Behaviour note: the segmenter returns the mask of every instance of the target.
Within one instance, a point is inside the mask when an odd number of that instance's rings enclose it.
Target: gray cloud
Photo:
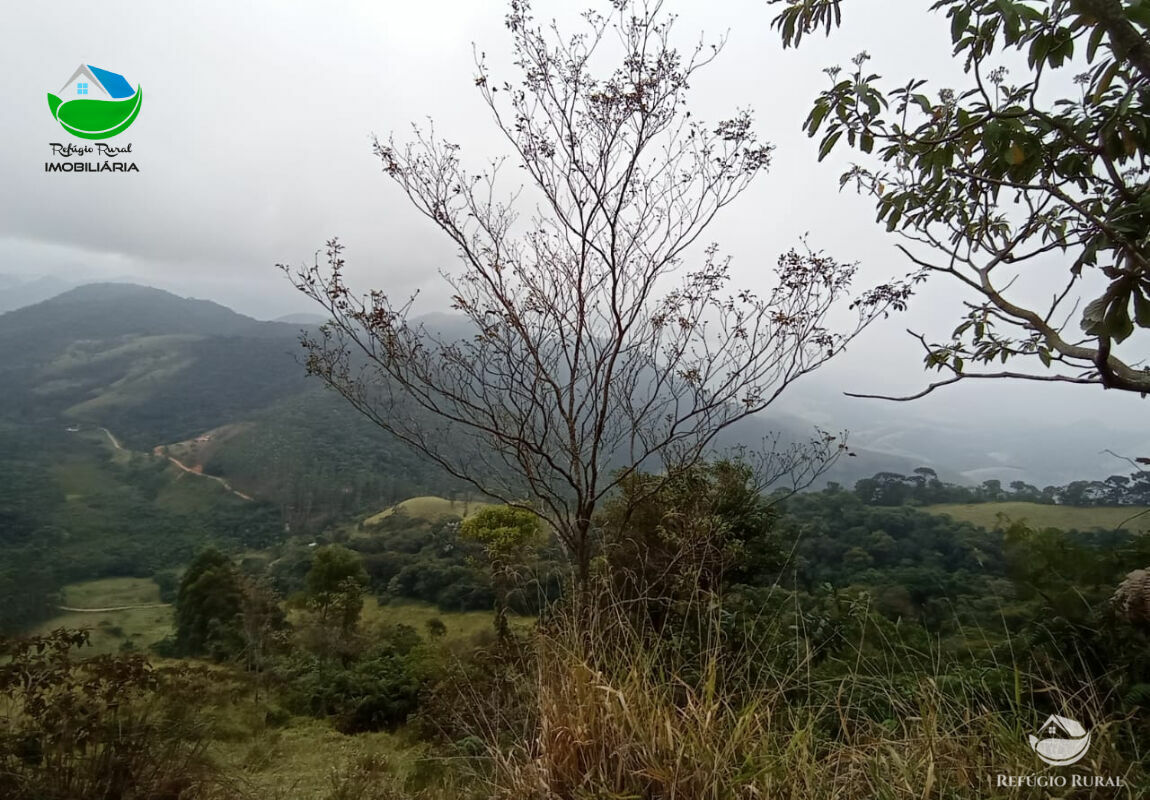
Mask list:
[[[472,84],[474,42],[489,55],[497,74],[509,74],[502,0],[440,0],[433,2],[296,3],[262,2],[9,4],[0,31],[2,53],[0,142],[0,270],[59,275],[75,279],[130,277],[266,317],[308,309],[273,269],[276,261],[307,261],[329,236],[340,234],[348,248],[349,274],[356,284],[404,293],[422,289],[433,307],[445,297],[436,271],[453,266],[453,248],[414,212],[381,172],[370,150],[370,134],[404,133],[410,121],[433,117],[440,133],[465,145],[467,156],[479,161],[499,152],[500,141]],[[820,70],[866,48],[876,71],[894,78],[926,73],[942,85],[957,84],[961,72],[950,58],[944,19],[881,1],[851,3],[849,25],[828,42],[815,37],[800,50],[783,51],[769,24],[774,11],[761,0],[680,0],[671,3],[686,43],[701,30],[729,37],[721,58],[696,81],[694,114],[713,120],[741,106],[755,107],[763,134],[778,147],[773,170],[716,224],[711,234],[733,258],[736,283],[763,289],[776,256],[809,232],[812,243],[843,259],[861,261],[863,282],[881,281],[908,268],[890,238],[874,225],[870,202],[838,189],[838,176],[848,156],[817,165],[815,144],[798,129],[825,77]],[[145,90],[144,110],[128,133],[141,173],[128,175],[44,174],[49,142],[65,138],[48,113],[45,98],[83,61],[120,72]],[[833,394],[842,389],[900,392],[922,387],[921,355],[902,330],[911,326],[944,336],[955,324],[962,298],[952,284],[927,286],[911,311],[869,331],[849,355],[810,385],[809,392]],[[967,386],[918,404],[916,413],[1000,414],[1012,409],[1033,425],[1075,416],[1135,419],[1140,400],[1089,387]],[[536,0],[537,15],[569,17],[590,1]]]

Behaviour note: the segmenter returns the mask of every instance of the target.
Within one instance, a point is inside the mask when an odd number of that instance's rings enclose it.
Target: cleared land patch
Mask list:
[[[1035,528],[1056,528],[1064,530],[1111,530],[1121,526],[1135,532],[1150,532],[1150,513],[1131,519],[1141,512],[1149,511],[1146,507],[1132,506],[1114,506],[1080,507],[1019,502],[949,504],[926,506],[922,509],[929,513],[948,515],[957,521],[965,521],[992,530],[1003,526],[998,516],[1003,515],[1010,522],[1021,521]]]
[[[95,655],[117,653],[126,647],[142,651],[173,632],[173,611],[171,607],[157,606],[160,602],[158,586],[150,579],[130,578],[110,578],[68,585],[63,588],[61,605],[86,609],[140,606],[113,611],[77,611],[63,612],[39,624],[32,633],[43,634],[58,628],[87,629],[91,631],[91,647],[84,650],[83,655]]]
[[[487,502],[472,500],[452,500],[435,496],[421,496],[407,499],[366,519],[363,525],[371,526],[396,513],[401,512],[412,518],[433,521],[442,517],[451,515],[464,517],[492,504]]]
[[[364,623],[403,624],[415,629],[426,639],[428,635],[426,624],[430,620],[437,617],[446,627],[445,639],[465,639],[482,632],[494,632],[494,616],[492,611],[443,612],[431,604],[415,601],[395,601],[381,606],[375,597],[366,597],[361,618]],[[535,617],[510,615],[510,623],[517,627],[527,627],[535,621]]]

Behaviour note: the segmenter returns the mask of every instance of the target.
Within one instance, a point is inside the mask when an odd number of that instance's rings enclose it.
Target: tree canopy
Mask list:
[[[869,54],[860,53],[846,72],[836,66],[826,70],[832,84],[818,96],[803,126],[811,136],[821,135],[820,161],[844,141],[864,158],[840,178],[874,199],[878,221],[903,238],[900,248],[914,262],[917,278],[940,274],[964,284],[973,296],[949,340],[933,341],[918,333],[927,366],[947,375],[916,396],[969,378],[1009,378],[1095,385],[1145,394],[1150,390],[1150,372],[1138,358],[1150,323],[1150,201],[1146,164],[1150,151],[1150,3],[1113,0],[939,0],[929,6],[932,13],[947,15],[954,55],[961,60],[968,81],[957,88],[933,88],[919,75],[891,85],[868,69]],[[829,33],[842,22],[843,0],[770,0],[786,4],[774,22],[788,47],[820,27]],[[1012,360],[1026,366],[1022,371],[1002,368]]]

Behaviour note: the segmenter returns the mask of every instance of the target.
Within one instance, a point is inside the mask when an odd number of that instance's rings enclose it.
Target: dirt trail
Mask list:
[[[230,493],[243,499],[252,502],[254,498],[233,488],[227,481],[220,477],[204,473],[202,471],[191,468],[169,454],[166,458],[172,463],[187,473],[212,480],[217,482]]]
[[[82,613],[95,612],[111,612],[138,609],[142,609],[170,607],[171,603],[155,603],[151,604],[129,605],[124,606],[93,608],[83,608],[58,605],[55,607],[61,611],[70,612]]]
[[[166,458],[186,473],[212,480],[218,483],[228,492],[246,501],[254,501],[254,498],[233,488],[226,480],[217,476],[210,475],[189,467],[177,459],[169,455],[164,455],[157,447],[153,454]],[[125,449],[118,440],[106,427],[99,428],[104,432],[115,449],[123,451]],[[120,610],[118,609],[86,609],[91,611],[106,610]]]

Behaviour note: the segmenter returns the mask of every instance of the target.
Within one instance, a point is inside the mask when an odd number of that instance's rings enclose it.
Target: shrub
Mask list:
[[[204,754],[207,731],[195,714],[194,689],[195,672],[189,669],[155,671],[141,655],[103,656],[81,660],[73,658],[72,651],[88,644],[88,632],[59,630],[45,636],[0,641],[0,719],[4,732],[0,739],[0,796],[8,800],[43,800],[48,797],[75,800],[150,800],[154,798],[227,798],[230,793]]]
[[[378,730],[393,730],[405,722],[418,707],[420,694],[426,681],[427,670],[417,649],[420,643],[419,635],[409,626],[397,625],[382,628],[376,632],[376,641],[357,658],[347,662],[299,652],[281,666],[280,674],[288,707],[297,713],[321,717],[334,717],[336,728],[345,733]]]

